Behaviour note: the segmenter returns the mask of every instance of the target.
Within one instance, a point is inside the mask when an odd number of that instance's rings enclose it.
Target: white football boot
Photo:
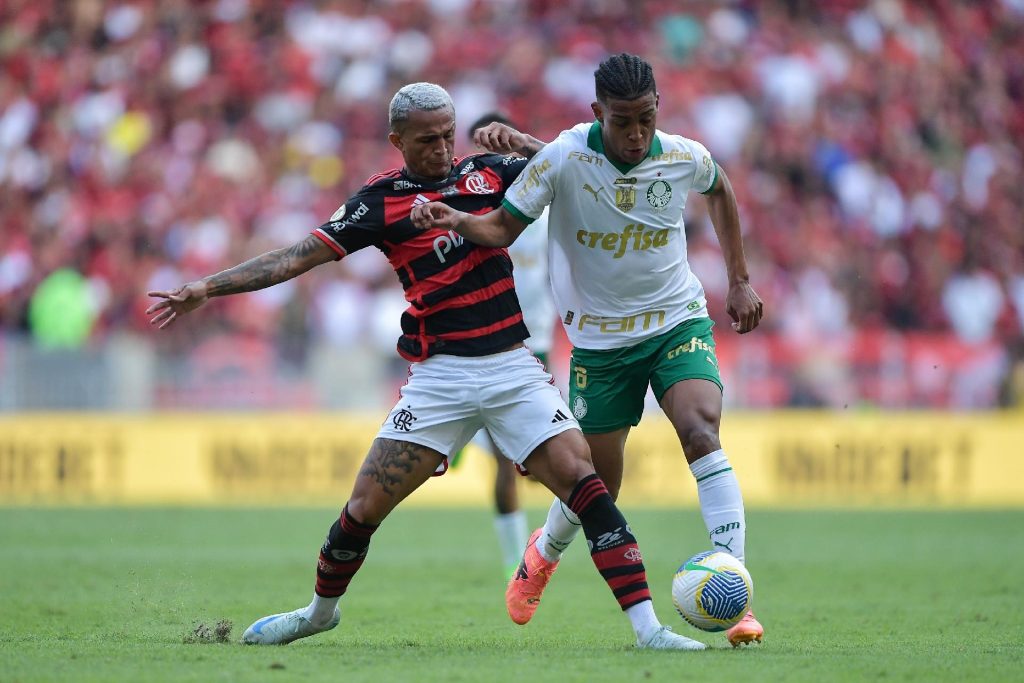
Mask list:
[[[688,650],[695,651],[707,649],[705,644],[675,633],[672,630],[670,626],[662,626],[652,633],[645,641],[637,643],[637,649],[666,650]]]
[[[316,626],[307,619],[303,614],[307,608],[301,608],[291,612],[272,615],[260,619],[247,628],[242,637],[242,644],[277,645],[284,645],[296,640],[330,630],[336,627],[340,621],[340,611],[336,606],[332,618],[323,626]]]

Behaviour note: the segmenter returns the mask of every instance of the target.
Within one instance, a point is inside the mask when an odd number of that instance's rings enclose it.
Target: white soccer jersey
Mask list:
[[[556,314],[549,281],[548,268],[548,221],[546,211],[522,233],[508,249],[510,257],[513,261],[515,288],[530,336],[526,343],[533,352],[548,353],[552,345],[552,336]]]
[[[555,303],[570,340],[575,347],[600,350],[629,346],[666,331],[686,319],[708,316],[703,288],[688,266],[683,213],[689,191],[708,192],[716,182],[717,168],[706,148],[697,141],[656,131],[648,157],[635,167],[619,167],[605,155],[599,122],[567,129],[535,156],[507,192],[503,205],[519,219],[531,223],[549,205],[549,268]]]

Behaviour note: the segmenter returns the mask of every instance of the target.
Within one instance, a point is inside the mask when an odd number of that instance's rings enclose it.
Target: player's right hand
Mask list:
[[[425,230],[434,228],[444,230],[454,229],[462,218],[463,213],[441,202],[430,202],[413,207],[410,217],[414,226],[421,230]]]
[[[178,317],[198,308],[208,301],[207,287],[205,282],[201,280],[183,285],[175,289],[167,291],[148,291],[147,295],[161,299],[146,309],[146,315],[156,314],[150,321],[150,325],[159,325],[158,329],[162,329],[173,323]]]
[[[728,315],[733,319],[732,328],[740,334],[744,334],[756,328],[764,315],[764,303],[747,281],[740,281],[730,285],[726,298],[726,308]]]
[[[492,153],[508,154],[520,151],[527,143],[528,137],[508,125],[496,122],[492,122],[486,126],[480,128],[475,131],[473,137],[474,144]]]

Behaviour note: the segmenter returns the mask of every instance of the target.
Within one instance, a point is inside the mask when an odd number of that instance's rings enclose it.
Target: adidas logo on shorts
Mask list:
[[[556,423],[564,421],[570,419],[560,410],[556,410],[555,414],[550,423]]]

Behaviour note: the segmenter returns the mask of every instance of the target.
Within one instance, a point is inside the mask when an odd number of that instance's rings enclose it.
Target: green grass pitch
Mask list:
[[[342,602],[343,620],[336,630],[284,647],[245,647],[236,642],[247,625],[261,616],[305,605],[311,594],[316,552],[337,511],[290,509],[0,509],[0,518],[0,681],[468,681],[534,683],[541,681],[1011,681],[1024,677],[1024,511],[748,511],[748,564],[755,582],[755,610],[767,629],[764,645],[738,650],[728,648],[722,635],[695,632],[674,613],[669,596],[670,579],[678,564],[707,545],[697,510],[626,510],[643,549],[659,616],[678,631],[712,645],[710,652],[635,652],[630,627],[590,562],[581,538],[568,552],[534,620],[526,628],[513,625],[505,615],[500,564],[488,510],[398,509],[374,538],[368,559]],[[227,643],[196,642],[190,635],[198,622],[211,626],[225,619],[235,625]],[[540,523],[543,511],[531,510],[531,522]]]

